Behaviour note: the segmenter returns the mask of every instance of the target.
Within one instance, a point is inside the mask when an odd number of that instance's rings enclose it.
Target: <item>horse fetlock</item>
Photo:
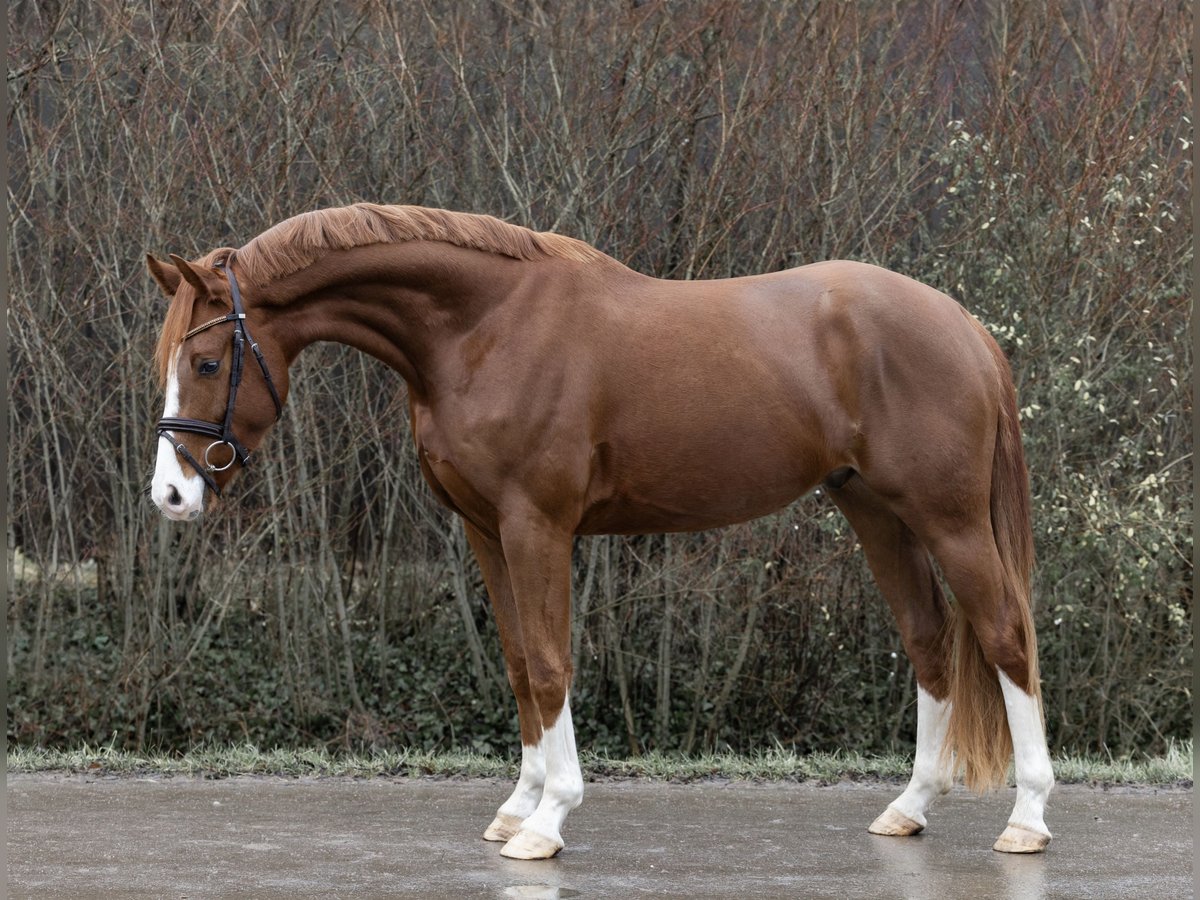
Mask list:
[[[916,823],[923,828],[926,824],[925,813],[936,798],[938,794],[928,786],[917,783],[910,783],[903,793],[890,804],[888,809]]]
[[[1052,771],[1044,772],[1022,773],[1023,777],[1018,777],[1018,803],[1024,794],[1028,798],[1028,802],[1044,805],[1055,784]]]
[[[569,780],[565,778],[555,786],[556,799],[568,810],[576,809],[582,804],[584,789],[581,773],[574,772]]]
[[[1034,790],[1025,785],[1018,784],[1017,799],[1009,819],[1009,825],[1049,836],[1050,832],[1044,821],[1044,811],[1049,792],[1048,787],[1043,790]]]
[[[536,814],[543,814],[550,812],[551,816],[556,814],[561,817],[565,817],[566,813],[576,808],[582,803],[584,788],[581,771],[576,767],[568,766],[547,779]]]
[[[546,765],[543,751],[538,745],[523,747],[520,775],[512,793],[500,807],[497,814],[498,818],[515,819],[518,824],[533,813],[541,802],[546,778]]]
[[[526,819],[537,809],[542,797],[542,785],[537,786],[524,791],[521,786],[499,807],[497,815],[512,818],[520,821]]]
[[[926,807],[938,798],[949,792],[953,786],[953,777],[945,767],[940,767],[935,771],[921,771],[915,770],[906,794],[919,794],[923,804],[922,808]]]

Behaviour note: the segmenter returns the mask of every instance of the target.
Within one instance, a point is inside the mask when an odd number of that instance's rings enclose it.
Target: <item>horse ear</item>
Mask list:
[[[173,298],[182,279],[179,270],[169,263],[158,260],[153,255],[148,253],[146,257],[147,266],[150,272],[159,285],[164,294],[169,298]]]
[[[209,293],[208,288],[202,276],[194,269],[190,265],[186,260],[174,254],[170,254],[170,259],[177,269],[181,277],[191,285],[201,297]]]

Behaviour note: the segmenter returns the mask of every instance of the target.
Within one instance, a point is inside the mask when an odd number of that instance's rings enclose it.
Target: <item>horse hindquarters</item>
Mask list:
[[[921,687],[929,694],[919,706],[917,757],[911,786],[876,823],[879,833],[912,834],[925,824],[921,815],[952,765],[963,769],[968,786],[982,790],[1002,783],[1015,750],[1018,797],[1009,825],[994,849],[1015,852],[1043,850],[1050,838],[1042,813],[1053,781],[1042,721],[1036,643],[1030,601],[1032,553],[1027,476],[1022,453],[1015,394],[1003,355],[974,319],[970,320],[989,348],[997,381],[982,387],[977,414],[991,406],[996,426],[987,445],[975,439],[964,418],[946,430],[949,436],[938,442],[921,438],[914,455],[896,454],[892,470],[866,467],[860,476],[830,494],[855,526],[882,591],[892,605]],[[941,600],[925,549],[938,561],[957,603],[950,608]],[[913,441],[912,434],[875,434],[875,440]],[[867,485],[888,484],[886,499]]]
[[[1034,556],[1028,477],[1023,454],[1015,390],[1006,361],[997,344],[974,319],[970,320],[990,349],[1001,386],[986,519],[967,529],[944,530],[935,553],[961,606],[951,698],[950,747],[963,748],[979,762],[976,773],[967,768],[967,783],[982,789],[1003,782],[1011,750],[1016,770],[1017,800],[1007,827],[993,848],[1003,852],[1040,852],[1052,839],[1044,821],[1044,810],[1054,779],[1045,736],[1035,628],[1032,612],[1031,577]],[[1002,755],[986,748],[1004,747]]]

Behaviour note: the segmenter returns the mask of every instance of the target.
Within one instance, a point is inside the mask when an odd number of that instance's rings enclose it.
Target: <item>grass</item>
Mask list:
[[[323,749],[262,749],[245,744],[199,747],[182,754],[137,753],[99,745],[66,750],[9,746],[7,754],[8,773],[62,772],[107,775],[158,774],[218,778],[238,775],[304,777],[467,777],[516,778],[517,758],[504,758],[465,751],[438,752],[381,750],[368,753],[333,752]],[[639,778],[683,782],[714,779],[832,783],[843,781],[899,781],[908,778],[912,758],[903,754],[867,756],[852,752],[799,754],[783,748],[752,754],[716,753],[686,756],[654,753],[622,759],[588,751],[579,754],[585,778]],[[1193,777],[1193,744],[1188,741],[1173,743],[1161,757],[1122,758],[1061,755],[1053,762],[1059,784],[1191,786]]]

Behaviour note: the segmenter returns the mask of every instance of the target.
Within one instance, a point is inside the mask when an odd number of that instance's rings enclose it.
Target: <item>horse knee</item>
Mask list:
[[[524,656],[516,659],[505,659],[508,682],[518,696],[527,692],[528,688],[528,670]]]
[[[572,674],[572,668],[569,660],[560,660],[543,656],[536,656],[528,660],[527,674],[529,690],[538,708],[542,721],[543,727],[549,727],[557,718],[566,700]]]

